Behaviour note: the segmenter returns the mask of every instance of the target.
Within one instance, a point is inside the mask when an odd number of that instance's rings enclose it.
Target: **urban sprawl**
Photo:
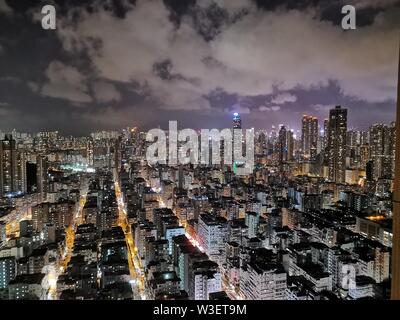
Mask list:
[[[388,299],[390,295],[392,228],[392,198],[394,171],[395,124],[374,124],[366,131],[350,130],[347,123],[348,109],[334,105],[323,122],[312,115],[303,115],[299,132],[280,124],[270,130],[255,130],[254,167],[249,175],[236,175],[236,169],[244,164],[148,164],[146,133],[136,127],[115,131],[100,131],[85,137],[66,137],[56,132],[22,133],[18,132],[0,133],[0,299],[103,300],[128,299],[189,300],[352,300],[364,298]],[[239,114],[233,114],[232,130],[246,128]]]

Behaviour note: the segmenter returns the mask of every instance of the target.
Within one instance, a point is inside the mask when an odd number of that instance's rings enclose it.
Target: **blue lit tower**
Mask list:
[[[237,112],[233,114],[233,129],[241,129],[242,127],[241,118],[239,114],[239,112],[238,114]]]
[[[244,163],[242,162],[238,162],[235,158],[235,153],[238,154],[243,154],[243,147],[242,143],[238,144],[234,143],[236,142],[234,140],[233,151],[232,149],[233,155],[233,170],[236,175],[237,171],[237,167],[239,166],[243,166]],[[235,112],[233,115],[233,130],[237,129],[241,130],[242,128],[242,123],[241,118],[239,113]]]

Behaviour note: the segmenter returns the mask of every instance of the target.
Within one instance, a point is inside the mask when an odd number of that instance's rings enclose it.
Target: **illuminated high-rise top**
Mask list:
[[[329,175],[329,180],[339,183],[345,183],[346,161],[346,151],[347,123],[347,109],[336,106],[335,108],[331,109],[329,113],[328,130],[328,153]]]
[[[238,114],[237,112],[233,114],[233,129],[241,129],[242,127],[241,118],[239,114],[239,112]]]

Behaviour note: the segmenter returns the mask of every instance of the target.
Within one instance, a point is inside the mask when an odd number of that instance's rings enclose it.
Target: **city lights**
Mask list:
[[[357,305],[357,313],[378,311],[377,319],[389,311],[369,301],[400,300],[400,70],[399,40],[400,0],[319,1],[199,0],[48,1],[0,0],[0,300],[52,300],[39,308],[23,302],[9,302],[11,310],[0,311],[1,318],[23,316],[20,311],[27,310],[32,315],[91,317],[104,306],[115,318],[125,306],[131,318],[176,318],[221,317],[249,319],[273,317],[272,304],[253,301],[298,301],[294,304],[275,304],[279,313],[288,319],[300,316],[302,304],[308,309],[303,316],[348,317],[347,306]],[[325,305],[321,314],[308,301]],[[74,307],[83,304],[83,313]]]

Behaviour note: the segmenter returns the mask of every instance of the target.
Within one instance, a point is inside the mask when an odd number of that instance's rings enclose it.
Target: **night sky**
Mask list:
[[[126,126],[138,126],[144,129],[168,126],[168,120],[177,120],[181,128],[219,128],[230,127],[233,112],[241,112],[244,127],[252,127],[270,130],[272,125],[285,124],[294,129],[299,129],[302,113],[316,115],[322,121],[334,105],[339,104],[349,109],[349,128],[365,129],[375,122],[392,122],[395,117],[395,107],[400,18],[400,0],[267,0],[166,0],[162,1],[142,0],[74,0],[62,1],[0,0],[0,130],[7,131],[14,129],[25,132],[36,132],[42,130],[58,130],[65,134],[83,135],[101,129],[119,129]],[[43,4],[55,4],[57,9],[57,30],[42,30],[40,9]],[[357,7],[357,30],[344,31],[341,27],[341,7],[347,3]]]

